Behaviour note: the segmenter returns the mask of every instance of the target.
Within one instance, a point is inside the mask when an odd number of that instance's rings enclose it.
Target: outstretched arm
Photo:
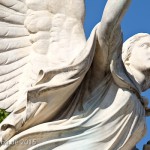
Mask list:
[[[112,35],[112,34],[116,34],[113,32],[120,24],[121,20],[123,17],[131,1],[132,0],[108,0],[108,1],[105,7],[102,18],[101,23],[101,24],[98,29],[97,32],[98,36],[100,41],[98,41],[103,43],[100,43],[100,45],[104,43],[102,42],[106,42],[106,40],[108,41]]]

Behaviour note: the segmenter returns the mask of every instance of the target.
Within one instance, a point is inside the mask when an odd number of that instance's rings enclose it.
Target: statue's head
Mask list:
[[[140,33],[138,34],[137,34],[128,39],[123,45],[122,59],[124,63],[125,67],[134,68],[134,70],[136,70],[144,74],[146,79],[150,80],[150,34],[144,33]],[[149,88],[150,88],[150,83],[149,81],[148,85],[144,85],[143,90],[143,91]],[[134,72],[131,73],[134,74]],[[144,84],[146,84],[145,82]]]

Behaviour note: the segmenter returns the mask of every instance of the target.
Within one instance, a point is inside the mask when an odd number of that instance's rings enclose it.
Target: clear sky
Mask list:
[[[124,40],[137,33],[141,33],[142,32],[146,33],[150,33],[150,0],[133,0],[128,11],[123,19],[122,24],[122,30],[124,34]],[[102,13],[107,0],[85,0],[86,2],[86,13],[85,24],[84,24],[86,36],[88,38],[92,29],[101,19]],[[150,140],[150,117],[148,118],[147,119],[147,125],[148,131],[145,137],[139,142],[137,146],[140,149],[138,150],[142,150],[143,145],[149,140]],[[150,90],[149,90],[144,93],[141,93],[148,98],[150,103]],[[119,0],[118,1],[119,3]]]

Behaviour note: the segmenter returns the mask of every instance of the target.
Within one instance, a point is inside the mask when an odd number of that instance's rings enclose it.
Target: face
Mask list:
[[[144,37],[139,40],[140,41],[135,42],[134,47],[133,45],[131,55],[129,61],[129,62],[131,66],[138,70],[144,72],[142,71],[146,71],[150,70],[150,36],[146,36],[148,37]]]

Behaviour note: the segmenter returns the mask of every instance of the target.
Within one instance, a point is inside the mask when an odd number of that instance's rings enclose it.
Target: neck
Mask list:
[[[126,68],[128,72],[134,79],[140,88],[141,93],[143,90],[143,86],[145,82],[146,78],[145,79],[145,74],[137,69],[130,65],[131,66],[126,66]]]

